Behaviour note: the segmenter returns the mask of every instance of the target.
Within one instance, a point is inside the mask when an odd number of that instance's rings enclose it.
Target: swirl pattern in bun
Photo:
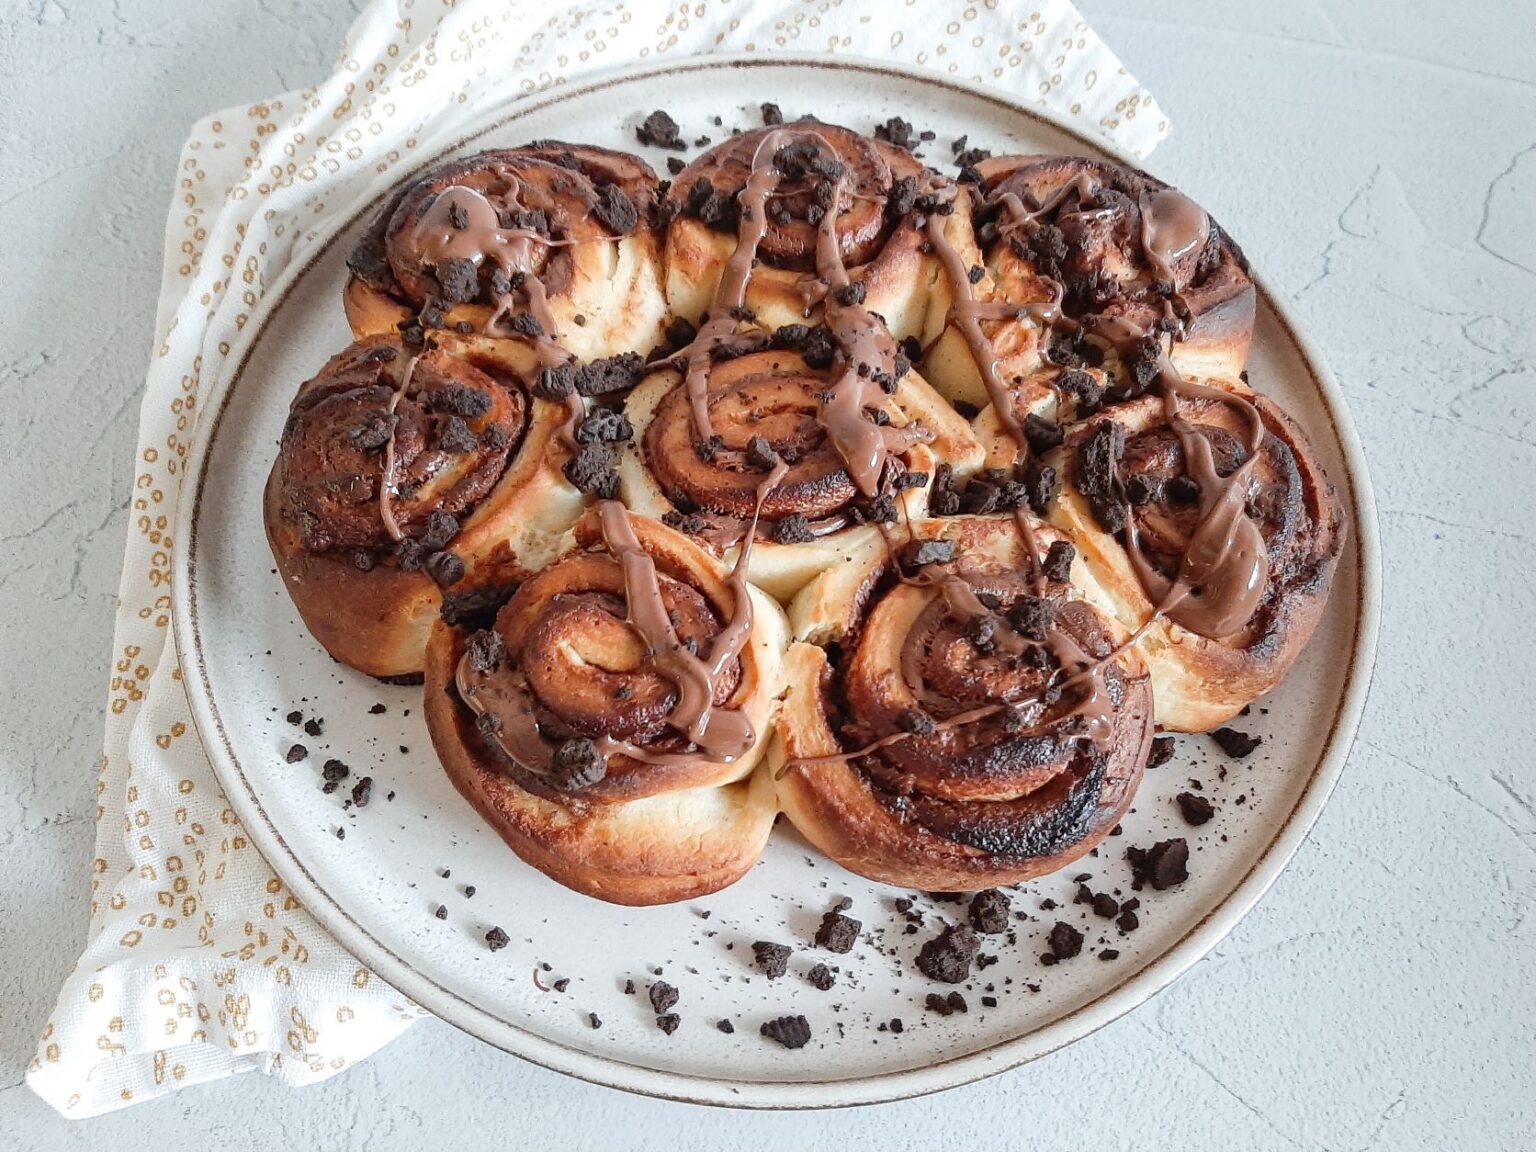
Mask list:
[[[442,165],[398,187],[373,220],[348,261],[352,274],[344,296],[348,320],[356,336],[407,328],[469,330],[489,336],[553,340],[582,361],[651,346],[659,337],[666,308],[661,288],[659,239],[653,225],[658,185],[654,172],[637,157],[590,146],[539,140],[524,147],[480,153]]]
[[[708,311],[734,251],[743,213],[742,197],[754,179],[770,167],[776,175],[763,205],[763,233],[756,247],[757,262],[742,304],[768,330],[818,319],[825,282],[818,283],[826,245],[832,245],[869,310],[879,315],[894,338],[925,344],[941,330],[950,292],[927,245],[921,221],[936,206],[927,186],[932,176],[908,150],[835,125],[807,119],[791,125],[755,130],[730,138],[697,158],[674,179],[664,205],[666,292],[673,314],[695,322]],[[945,216],[952,244],[979,260],[967,213]]]
[[[664,366],[651,374],[627,399],[625,410],[635,434],[620,462],[621,492],[630,509],[671,524],[722,555],[731,555],[754,512],[762,479],[782,459],[786,471],[761,502],[761,538],[754,547],[748,578],[778,599],[787,600],[813,576],[900,520],[926,516],[928,490],[938,467],[964,477],[975,471],[982,453],[967,424],[913,372],[905,372],[868,396],[868,418],[876,421],[889,452],[873,496],[861,490],[820,417],[824,397],[838,379],[831,335],[801,328],[800,351],[775,347],[712,365],[705,400],[714,440],[698,438],[682,371]]]
[[[759,857],[775,816],[771,783],[756,771],[770,737],[787,629],[778,605],[680,534],[607,500],[579,519],[560,559],[529,578],[479,631],[442,622],[433,632],[427,659],[427,719],[435,746],[452,780],[520,856],[567,886],[619,903],[660,903],[702,895],[733,881]]]
[[[473,337],[445,337],[439,348],[412,350],[393,336],[379,335],[357,342],[329,361],[295,396],[265,491],[264,520],[276,564],[306,626],[337,660],[377,677],[419,675],[428,631],[447,591],[473,581],[494,584],[549,556],[581,509],[581,495],[561,473],[567,454],[559,438],[569,415],[563,406],[541,399],[527,386],[535,365],[528,349]]]
[[[804,835],[840,864],[874,880],[928,890],[961,891],[1018,882],[1059,868],[1089,851],[1111,830],[1129,805],[1152,744],[1152,697],[1144,664],[1116,624],[1080,597],[1069,543],[1053,530],[1008,516],[920,522],[896,559],[877,546],[808,585],[790,607],[796,643],[785,661],[790,688],[779,718],[779,739],[772,754],[781,806]]]
[[[1033,372],[1045,364],[1105,369],[1111,400],[1119,390],[1135,391],[1133,366],[1122,361],[1115,343],[1097,337],[1089,320],[1112,316],[1150,331],[1177,326],[1182,334],[1172,355],[1176,367],[1189,374],[1236,377],[1243,369],[1253,332],[1257,296],[1241,250],[1202,209],[1182,193],[1134,169],[1081,157],[1005,156],[981,161],[971,201],[986,269],[974,292],[986,335],[1004,380]],[[976,366],[963,329],[953,324],[930,350],[924,369],[946,395],[980,406],[997,401]]]

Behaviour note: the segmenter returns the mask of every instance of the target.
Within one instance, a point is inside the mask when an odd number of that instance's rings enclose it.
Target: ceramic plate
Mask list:
[[[259,497],[294,390],[349,340],[340,302],[347,253],[376,198],[335,216],[320,254],[278,284],[248,328],[238,369],[214,390],[179,515],[175,629],[196,721],[230,801],[260,850],[307,907],[348,949],[424,1007],[493,1044],[550,1068],[623,1089],[702,1102],[765,1108],[843,1105],[908,1096],[961,1084],[1022,1063],[1085,1035],[1154,995],[1217,943],[1273,881],[1317,816],[1341,769],[1363,704],[1374,645],[1378,580],[1375,517],[1356,435],[1329,373],[1263,286],[1250,376],[1300,421],[1341,493],[1352,533],[1321,628],[1284,686],[1240,724],[1265,740],[1254,756],[1231,762],[1205,737],[1181,737],[1174,763],[1149,773],[1121,834],[1077,866],[1013,892],[1014,932],[985,940],[994,961],[962,989],[970,1011],[945,1017],[923,1010],[931,986],[911,965],[918,947],[965,907],[868,883],[826,861],[781,822],[762,862],[730,890],[702,900],[653,910],[612,907],[564,890],[520,862],[476,816],[437,767],[421,717],[420,688],[388,687],[334,664],[303,629],[269,560]],[[763,100],[865,130],[898,113],[937,133],[929,162],[949,166],[949,141],[963,133],[992,150],[1108,155],[1104,147],[1029,107],[943,78],[851,61],[720,58],[640,71],[493,109],[457,143],[416,152],[422,166],[447,155],[554,137],[634,150],[636,120],[655,107],[670,110],[690,137],[757,125]],[[1082,872],[1093,890],[1131,896],[1125,847],[1185,835],[1191,844],[1190,880],[1174,890],[1141,892],[1140,927],[1128,935],[1072,899]],[[823,911],[846,895],[865,933],[851,954],[837,957],[809,946]],[[347,789],[322,795],[318,768],[330,756],[375,779],[371,804],[344,810]],[[664,1036],[643,993],[658,971],[681,991],[679,1032]],[[762,1021],[803,1012],[814,1032],[807,1047],[793,1052],[759,1036]],[[1059,918],[1086,932],[1082,956],[1043,967],[1044,936]],[[787,976],[771,982],[753,970],[751,944],[762,939],[797,946]],[[1216,805],[1217,818],[1197,830],[1184,824],[1172,798],[1195,778]],[[299,733],[283,719],[292,708],[325,720],[306,763],[287,765],[282,754]],[[819,961],[836,967],[836,986],[818,992],[804,976]],[[909,897],[925,922],[913,932],[893,904]],[[511,945],[492,954],[483,939],[493,924],[507,931]]]

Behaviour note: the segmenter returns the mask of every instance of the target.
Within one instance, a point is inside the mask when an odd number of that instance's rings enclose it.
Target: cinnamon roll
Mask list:
[[[456,785],[521,857],[567,887],[617,903],[654,904],[700,896],[733,882],[759,858],[775,817],[771,780],[757,769],[770,736],[788,627],[777,605],[685,536],[605,500],[579,518],[560,559],[528,578],[478,631],[442,622],[433,631],[427,655],[427,722],[438,755]]]
[[[739,307],[767,329],[818,319],[828,289],[822,268],[830,248],[848,271],[849,284],[829,290],[857,296],[866,308],[879,316],[898,341],[910,338],[923,345],[940,331],[951,294],[926,243],[924,216],[953,196],[935,197],[933,185],[948,182],[927,170],[909,151],[832,124],[810,120],[736,135],[701,155],[675,178],[664,204],[666,292],[673,314],[693,322],[707,313],[722,281],[730,279],[732,256],[749,246],[754,266]],[[980,262],[967,212],[957,212],[943,219],[952,244],[974,265]]]
[[[294,398],[264,495],[264,517],[270,546],[285,584],[307,627],[336,660],[377,677],[419,675],[427,636],[447,590],[507,580],[553,556],[560,539],[581,511],[582,496],[561,471],[571,453],[561,438],[573,415],[566,405],[543,399],[529,386],[537,366],[531,349],[504,341],[445,336],[431,349],[406,346],[394,335],[365,337],[329,360]]]
[[[1183,377],[1162,358],[1157,391],[1114,406],[1064,430],[1064,444],[1052,454],[1063,481],[1050,518],[1076,541],[1109,607],[1123,626],[1134,630],[1151,669],[1159,724],[1174,730],[1203,731],[1227,721],[1257,697],[1277,686],[1308,641],[1323,610],[1346,532],[1339,500],[1300,429],[1276,404],[1237,381]]]
[[[666,521],[723,557],[733,555],[750,520],[760,512],[762,537],[754,544],[748,574],[754,585],[785,601],[818,572],[872,540],[896,521],[925,516],[928,491],[939,466],[963,477],[976,470],[982,453],[966,423],[912,371],[893,372],[865,391],[860,409],[847,415],[856,426],[839,441],[839,417],[828,398],[846,371],[828,331],[799,329],[798,350],[771,349],[712,364],[701,399],[704,428],[680,367],[661,366],[627,398],[625,411],[634,433],[620,461],[621,493],[631,510]],[[847,442],[867,429],[884,457],[865,457],[867,473],[861,486],[845,454]],[[758,495],[782,461],[778,479]]]
[[[398,187],[368,227],[349,260],[351,275],[344,297],[347,318],[356,336],[406,329],[472,331],[491,336],[556,341],[573,356],[587,361],[651,347],[658,339],[666,309],[660,279],[660,243],[653,223],[659,185],[653,171],[637,157],[591,146],[540,140],[524,147],[485,152],[446,163]]]
[[[1064,156],[1005,156],[978,163],[973,212],[986,264],[971,301],[957,314],[923,361],[925,372],[946,395],[982,407],[999,399],[976,363],[975,344],[984,332],[998,379],[1012,382],[1049,362],[1068,367],[1105,369],[1110,401],[1138,389],[1137,366],[1121,359],[1119,346],[1100,337],[1090,321],[1113,316],[1149,331],[1180,330],[1172,361],[1184,374],[1235,377],[1242,371],[1252,337],[1257,297],[1241,250],[1204,210],[1178,191],[1138,171],[1107,162]]]
[[[1116,623],[1083,599],[1077,584],[1088,577],[1061,534],[1024,516],[920,521],[895,552],[877,543],[808,584],[789,608],[796,642],[786,658],[787,691],[771,755],[781,808],[804,835],[838,863],[874,880],[927,890],[962,891],[1022,881],[1060,868],[1092,849],[1114,827],[1130,804],[1152,745],[1152,691],[1144,663]]]

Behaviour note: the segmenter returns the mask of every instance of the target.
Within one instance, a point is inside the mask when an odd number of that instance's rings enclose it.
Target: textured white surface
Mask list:
[[[0,509],[0,647],[6,654],[0,769],[0,1148],[408,1147],[517,1134],[528,1147],[717,1147],[755,1139],[787,1146],[1144,1148],[1519,1149],[1532,1147],[1536,1001],[1526,987],[1536,952],[1536,717],[1526,699],[1536,674],[1529,488],[1536,471],[1536,83],[1536,27],[1521,3],[1478,0],[1453,29],[1427,0],[1248,6],[1193,0],[1083,2],[1085,13],[1179,125],[1154,166],[1213,208],[1287,296],[1330,358],[1351,402],[1375,472],[1387,563],[1386,610],[1374,695],[1351,766],[1313,838],[1265,902],[1219,951],[1153,1003],[1081,1044],[1026,1069],[940,1097],[849,1113],[783,1116],[709,1113],[589,1088],[517,1062],[437,1024],[425,1024],[360,1068],[303,1093],[247,1077],[72,1126],[18,1085],[34,1039],[83,932],[106,643],[124,523],[137,390],[147,356],[163,219],[177,145],[196,114],[315,77],[352,16],[347,6],[237,2],[11,0],[0,13],[0,381],[11,493]]]

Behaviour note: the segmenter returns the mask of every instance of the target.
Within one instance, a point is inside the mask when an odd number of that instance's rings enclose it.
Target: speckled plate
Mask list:
[[[568,892],[518,861],[457,794],[436,764],[421,718],[420,689],[384,686],[333,663],[303,629],[268,558],[259,499],[291,395],[348,337],[340,302],[345,256],[376,198],[335,215],[319,255],[276,285],[247,329],[236,372],[212,392],[179,513],[174,625],[196,722],[233,808],[274,868],[322,923],[359,958],[431,1011],[509,1052],[584,1079],[649,1094],[724,1105],[786,1108],[858,1104],[940,1090],[1010,1068],[1082,1037],[1151,997],[1214,946],[1271,884],[1317,817],[1341,770],[1364,702],[1376,635],[1379,574],[1374,508],[1355,430],[1326,368],[1263,285],[1250,374],[1302,423],[1341,493],[1352,532],[1320,630],[1286,683],[1242,724],[1265,739],[1249,759],[1228,761],[1206,737],[1181,738],[1174,763],[1149,773],[1122,833],[1077,867],[1014,892],[1015,932],[986,939],[997,960],[962,988],[970,1011],[945,1017],[923,1010],[931,986],[910,963],[919,946],[964,907],[915,896],[926,924],[911,933],[893,900],[911,894],[871,884],[830,864],[781,823],[761,864],[733,888],[707,899],[656,909],[615,908]],[[419,161],[551,136],[629,149],[642,112],[667,107],[690,136],[757,124],[757,105],[768,100],[865,130],[899,112],[938,132],[932,162],[948,161],[947,141],[961,134],[996,151],[1054,151],[1106,156],[1107,149],[1033,108],[938,76],[849,61],[720,58],[643,71],[522,101],[489,113],[456,143],[415,153]],[[1072,899],[1080,872],[1094,891],[1131,895],[1124,849],[1172,835],[1189,837],[1192,877],[1176,890],[1140,892],[1139,929],[1126,935]],[[865,933],[851,954],[837,957],[808,946],[823,910],[846,895]],[[333,755],[376,780],[371,805],[344,810],[345,791],[322,795],[318,768]],[[643,993],[658,971],[680,989],[681,1029],[664,1036]],[[1044,935],[1061,918],[1087,934],[1082,956],[1050,968],[1040,964]],[[793,1052],[759,1036],[761,1022],[791,1011],[808,1016],[814,1038]],[[307,762],[288,766],[282,754],[299,733],[283,719],[295,707],[325,723]],[[752,941],[794,944],[788,975],[770,983],[752,969]],[[1198,780],[1218,815],[1198,830],[1184,825],[1172,797]],[[805,975],[819,961],[837,969],[834,988],[818,992]],[[493,954],[483,940],[489,926],[503,926],[511,945]]]

